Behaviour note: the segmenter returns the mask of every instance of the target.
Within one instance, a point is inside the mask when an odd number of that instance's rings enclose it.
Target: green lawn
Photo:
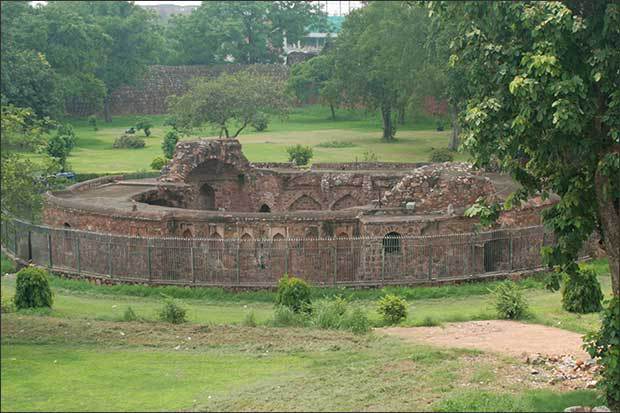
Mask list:
[[[357,110],[340,110],[336,122],[329,119],[329,109],[319,106],[308,106],[301,108],[295,108],[287,119],[274,118],[266,131],[256,132],[249,128],[239,136],[245,154],[251,162],[287,162],[286,146],[299,143],[312,146],[314,150],[313,162],[342,162],[362,160],[365,151],[373,151],[380,161],[405,162],[427,161],[432,149],[447,147],[450,131],[436,132],[434,120],[421,116],[411,119],[404,125],[399,125],[394,144],[381,141],[381,121],[377,115]],[[77,145],[68,159],[73,171],[84,173],[132,172],[145,169],[149,171],[151,161],[162,154],[161,147],[162,137],[169,128],[163,126],[165,115],[149,116],[155,126],[150,137],[146,138],[146,147],[142,149],[112,149],[112,142],[134,123],[139,116],[114,117],[112,123],[98,122],[99,131],[94,131],[88,124],[86,118],[67,119],[76,129]],[[316,147],[320,142],[350,141],[356,146],[344,148],[326,148]],[[195,131],[194,136],[213,137],[218,134],[213,130]],[[466,154],[456,153],[456,160],[466,160]],[[32,159],[39,159],[41,155],[32,155]]]

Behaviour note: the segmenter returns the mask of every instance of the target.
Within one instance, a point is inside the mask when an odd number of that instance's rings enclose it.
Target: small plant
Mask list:
[[[127,148],[136,149],[145,147],[145,141],[143,138],[133,135],[124,134],[115,140],[113,144],[113,148],[117,149],[122,148]]]
[[[176,145],[179,139],[178,134],[179,133],[174,130],[167,132],[164,136],[162,144],[162,148],[164,155],[167,159],[172,159]]]
[[[3,295],[0,298],[0,313],[10,313],[15,311],[15,306],[13,300],[9,299]]]
[[[167,164],[167,160],[165,158],[161,157],[157,157],[153,159],[150,165],[153,170],[160,170]]]
[[[567,311],[577,313],[587,313],[598,312],[602,310],[601,303],[604,297],[598,280],[594,271],[590,269],[583,269],[575,272],[574,274],[566,276],[564,286],[562,290],[562,302],[563,308]]]
[[[153,125],[152,121],[148,118],[144,117],[138,119],[136,123],[135,128],[137,130],[143,130],[145,135],[147,137],[151,135],[151,131],[150,130],[153,126]]]
[[[395,295],[387,294],[380,299],[377,304],[377,310],[384,322],[390,325],[396,324],[407,317],[407,304],[405,300]]]
[[[305,281],[295,277],[289,277],[288,275],[284,275],[278,282],[278,288],[276,296],[276,304],[278,305],[287,307],[295,312],[311,312],[311,288]]]
[[[591,357],[597,359],[598,363],[602,368],[601,373],[601,380],[598,381],[598,387],[602,389],[607,401],[607,405],[611,411],[620,411],[620,338],[619,334],[620,330],[620,299],[614,296],[607,304],[601,318],[602,321],[600,330],[589,334],[585,336],[585,340],[584,347]]]
[[[362,157],[362,161],[365,162],[376,162],[378,161],[378,157],[376,153],[374,151],[370,150],[367,150],[363,152]]]
[[[297,144],[298,145],[289,146],[285,149],[289,155],[289,161],[294,163],[299,166],[307,165],[309,161],[313,156],[313,152],[312,148],[308,146],[304,146]]]
[[[308,316],[306,313],[293,311],[291,308],[284,306],[280,305],[275,307],[273,319],[271,324],[276,327],[305,327],[308,323]]]
[[[347,301],[339,297],[333,300],[322,300],[313,305],[312,318],[312,322],[316,327],[324,329],[339,329],[341,326],[343,317],[347,309]]]
[[[371,328],[371,324],[365,312],[361,308],[357,307],[351,311],[346,313],[343,318],[340,327],[344,329],[348,330],[356,334],[363,334],[368,332]]]
[[[263,131],[267,129],[269,122],[269,118],[265,113],[261,112],[257,112],[253,118],[251,122],[251,126],[257,131]]]
[[[28,308],[51,307],[53,302],[53,296],[49,285],[48,274],[46,270],[40,269],[33,266],[22,268],[16,275],[16,288],[14,300],[15,307],[19,309]]]
[[[97,117],[94,115],[90,115],[88,118],[88,124],[92,127],[94,131],[96,131],[98,130],[97,123]]]
[[[332,141],[322,142],[316,145],[316,147],[327,148],[345,148],[356,147],[357,145],[352,142],[348,141],[342,141],[334,140]]]
[[[250,312],[246,313],[244,318],[242,322],[242,325],[246,327],[256,327],[257,323],[254,311],[248,311]]]
[[[496,288],[491,291],[495,300],[494,305],[500,318],[505,319],[517,320],[525,317],[528,309],[528,305],[520,287],[512,281],[508,280],[498,284]]]
[[[429,316],[427,316],[419,323],[415,325],[417,326],[430,327],[438,326],[442,324],[441,323],[433,318]]]
[[[444,122],[440,119],[438,119],[436,123],[436,130],[439,131],[444,131]]]
[[[138,320],[138,316],[135,313],[131,306],[128,306],[125,310],[123,316],[123,321],[128,322],[136,321]]]
[[[429,158],[429,161],[435,163],[447,162],[451,162],[454,160],[454,156],[453,151],[450,150],[446,148],[441,148],[443,149],[437,149],[433,150]]]
[[[159,316],[160,320],[174,324],[180,324],[186,322],[186,310],[179,305],[172,299],[168,298],[165,302],[164,306],[160,311]]]

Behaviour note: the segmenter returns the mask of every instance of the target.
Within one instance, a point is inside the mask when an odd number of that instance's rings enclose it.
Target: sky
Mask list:
[[[352,10],[361,7],[361,1],[352,1],[346,0],[342,1],[332,0],[326,1],[320,1],[323,7],[327,4],[328,15],[346,15],[350,9]],[[135,1],[136,4],[165,4],[188,5],[199,5],[202,1],[183,1],[163,0],[161,1],[156,0],[152,1]],[[31,3],[47,3],[44,1],[34,1]]]

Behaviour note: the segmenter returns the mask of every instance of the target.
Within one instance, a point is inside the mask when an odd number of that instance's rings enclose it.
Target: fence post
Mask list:
[[[428,276],[429,280],[432,280],[432,245],[430,242],[428,246],[429,251],[428,270]]]
[[[384,277],[385,259],[385,249],[382,244],[381,251],[381,284],[383,287],[384,283]]]
[[[77,264],[77,270],[79,276],[81,273],[81,266],[80,247],[80,238],[78,233],[73,233],[76,234],[76,244]]]
[[[510,232],[509,239],[509,253],[510,271],[514,270],[513,269],[513,237],[512,232]]]
[[[192,279],[192,283],[195,284],[196,282],[195,266],[194,251],[193,241],[190,241],[191,245],[190,249],[191,269]]]
[[[108,243],[108,271],[110,278],[113,278],[112,271],[112,240],[111,235],[110,235]]]
[[[237,240],[236,259],[236,283],[240,285],[240,246],[241,240],[239,239]],[[273,243],[272,246],[273,248]]]
[[[18,250],[18,240],[17,227],[15,224],[14,229],[14,250],[13,252],[16,257],[19,257]]]
[[[152,279],[152,255],[151,257],[152,251],[152,242],[150,238],[148,238],[147,241],[147,260],[148,278],[149,284],[151,283]]]
[[[289,272],[289,268],[288,270],[289,264],[289,240],[287,239],[285,243],[285,274],[288,274]]]
[[[337,282],[337,248],[334,246],[332,246],[333,250],[334,263],[333,266],[333,283],[334,287],[336,286]]]
[[[32,245],[31,236],[32,232],[29,228],[28,233],[28,260],[31,261],[32,259]]]
[[[49,266],[50,270],[53,266],[52,251],[52,247],[51,234],[52,233],[48,232],[47,237],[48,250]]]

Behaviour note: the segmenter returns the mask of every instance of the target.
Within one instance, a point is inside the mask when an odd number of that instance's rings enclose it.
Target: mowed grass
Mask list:
[[[450,131],[436,132],[434,120],[423,116],[411,117],[405,125],[398,125],[395,143],[387,143],[381,140],[381,122],[378,114],[357,110],[339,110],[336,121],[330,120],[329,109],[319,106],[307,106],[294,109],[287,119],[273,118],[267,130],[259,133],[248,127],[239,137],[246,157],[252,162],[288,162],[286,147],[293,144],[311,145],[314,151],[312,162],[345,162],[362,161],[366,151],[375,152],[379,161],[394,162],[414,162],[427,161],[433,149],[447,147]],[[99,173],[132,172],[140,170],[150,170],[150,163],[156,156],[162,156],[161,144],[163,136],[171,128],[163,125],[166,115],[148,115],[154,125],[151,137],[145,137],[146,147],[141,149],[112,149],[113,141],[135,123],[139,116],[114,117],[111,124],[98,120],[98,130],[94,131],[88,124],[86,118],[65,119],[75,127],[77,143],[68,160],[73,171],[81,173]],[[319,143],[345,141],[353,143],[354,147],[336,148],[316,147]],[[217,131],[206,128],[185,139],[200,137],[217,137]],[[467,160],[467,154],[455,153],[456,160]],[[41,155],[30,155],[34,159],[40,159]]]

